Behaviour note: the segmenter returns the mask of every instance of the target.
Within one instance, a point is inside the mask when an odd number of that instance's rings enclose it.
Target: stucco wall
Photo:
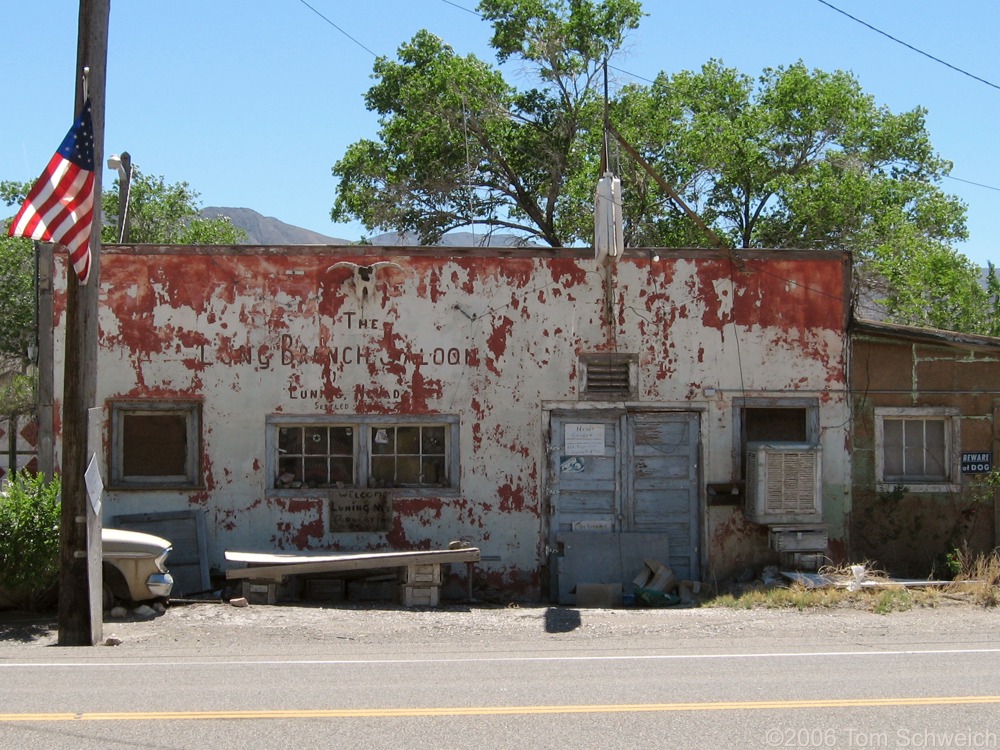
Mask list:
[[[740,268],[722,253],[695,251],[627,252],[607,276],[587,251],[396,249],[353,247],[109,247],[102,256],[98,403],[117,398],[200,399],[203,411],[202,488],[195,491],[111,491],[105,513],[117,514],[201,508],[206,512],[211,563],[222,568],[224,550],[436,548],[462,537],[483,548],[482,575],[497,588],[537,597],[544,587],[546,426],[542,421],[542,402],[579,402],[578,356],[587,351],[633,352],[639,357],[638,391],[630,405],[703,410],[701,483],[734,479],[733,400],[750,395],[809,395],[819,401],[826,491],[841,499],[839,514],[850,506],[843,493],[848,474],[845,342],[847,259],[835,253],[745,253]],[[461,484],[456,492],[435,494],[394,491],[394,520],[389,533],[330,533],[324,521],[324,496],[273,490],[265,441],[267,415],[458,415]],[[713,570],[762,555],[760,529],[748,529],[736,507],[702,513],[704,556]],[[379,263],[370,296],[358,299],[354,267]],[[843,519],[832,517],[832,535],[842,535]],[[56,301],[58,331],[64,297],[61,289]]]
[[[995,546],[994,493],[982,485],[983,474],[971,473],[958,475],[959,490],[943,492],[921,492],[917,486],[897,490],[892,487],[880,487],[877,481],[875,412],[877,408],[944,407],[956,411],[960,435],[959,452],[991,453],[996,467],[996,439],[995,409],[1000,400],[1000,347],[971,347],[957,342],[947,345],[882,335],[861,334],[853,336],[851,378],[854,407],[853,450],[853,511],[851,515],[851,549],[855,560],[868,560],[898,576],[948,575],[943,558],[954,549],[966,547],[973,553],[987,552]]]

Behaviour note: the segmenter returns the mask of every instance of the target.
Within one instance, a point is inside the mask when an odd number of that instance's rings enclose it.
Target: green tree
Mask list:
[[[137,244],[237,244],[246,238],[245,232],[231,223],[227,217],[207,218],[199,216],[199,194],[184,181],[168,184],[163,176],[150,176],[133,167],[128,200],[130,223],[129,242]],[[103,222],[101,238],[104,243],[117,243],[117,220],[119,208],[119,190],[120,178],[116,178],[111,188],[103,192],[102,200]]]
[[[877,104],[850,73],[809,70],[803,63],[768,69],[755,79],[711,60],[701,70],[659,75],[652,84],[623,86],[610,100],[610,123],[724,241],[734,247],[841,249],[853,253],[858,285],[874,292],[893,321],[988,334],[998,317],[978,283],[978,270],[953,247],[967,236],[964,205],[939,187],[952,166],[932,149],[922,107],[898,115]],[[378,58],[365,104],[379,115],[378,138],[355,142],[333,169],[339,191],[331,214],[335,221],[358,219],[370,230],[417,232],[422,242],[434,242],[451,229],[473,225],[511,231],[555,247],[591,242],[593,195],[607,133],[603,126],[602,63],[616,53],[642,16],[639,2],[589,2],[585,0],[481,0],[478,11],[493,24],[492,45],[500,62],[518,61],[534,73],[539,86],[523,92],[506,82],[498,69],[472,56],[459,57],[444,41],[423,31],[399,49],[398,60]],[[625,151],[612,148],[612,169],[623,178],[625,243],[631,246],[709,247],[709,239]]]
[[[27,348],[36,341],[35,322],[35,257],[31,240],[6,237],[9,220],[0,222],[0,420],[32,412],[34,405],[34,380],[28,372]],[[174,244],[236,244],[245,239],[245,233],[226,218],[203,218],[198,215],[198,194],[185,182],[167,184],[163,177],[148,177],[136,169],[133,174],[129,204],[131,219],[131,241],[138,243]],[[102,196],[103,221],[102,242],[116,242],[118,206],[118,180]],[[31,182],[1,181],[0,186],[0,201],[9,206],[21,205],[32,186]]]
[[[59,566],[60,482],[58,477],[47,483],[42,475],[32,475],[25,471],[19,471],[8,477],[0,486],[0,592],[17,607],[35,610],[51,595],[57,584]]]
[[[496,68],[472,55],[461,57],[439,38],[423,30],[398,50],[398,62],[380,56],[374,66],[375,85],[365,94],[366,106],[380,115],[378,139],[356,141],[332,170],[340,185],[331,215],[335,221],[358,218],[367,228],[416,232],[423,242],[434,242],[451,229],[475,224],[511,231],[556,247],[575,240],[563,207],[565,182],[586,165],[579,147],[584,131],[600,122],[601,105],[597,85],[602,61],[620,48],[628,31],[637,27],[642,10],[637,0],[482,0],[478,10],[493,23],[493,45],[501,62],[517,57],[536,70],[541,86],[525,91],[515,90]]]
[[[26,240],[6,237],[6,226],[0,226],[3,231],[0,237],[0,359],[20,360],[25,354],[29,345],[34,344],[34,278],[35,262],[32,243]]]
[[[699,71],[658,76],[651,86],[627,86],[612,105],[612,120],[646,160],[662,171],[719,236],[735,247],[842,249],[852,252],[858,284],[875,293],[891,319],[903,323],[984,333],[990,329],[978,269],[952,246],[967,237],[964,205],[939,187],[952,166],[932,149],[922,107],[898,115],[876,104],[850,73],[809,70],[801,63],[766,70],[755,79],[712,60]],[[654,182],[633,163],[622,160],[627,242],[633,245],[709,245],[689,219],[664,200]]]

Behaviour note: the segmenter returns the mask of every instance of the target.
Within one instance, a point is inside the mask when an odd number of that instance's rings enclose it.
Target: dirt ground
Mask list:
[[[796,609],[735,608],[595,609],[523,605],[451,604],[435,608],[409,609],[394,605],[314,604],[234,606],[222,601],[172,602],[163,614],[146,619],[131,614],[117,620],[105,614],[101,646],[113,645],[119,655],[151,653],[195,654],[206,653],[259,654],[370,651],[405,654],[419,648],[483,651],[522,648],[554,641],[574,649],[601,648],[738,649],[751,650],[768,647],[768,642],[873,646],[883,642],[933,645],[951,643],[959,632],[962,642],[1000,642],[1000,609],[983,607],[961,598],[943,598],[938,604],[882,614],[851,607]],[[37,649],[57,644],[58,629],[54,617],[0,611],[0,659],[24,658]]]

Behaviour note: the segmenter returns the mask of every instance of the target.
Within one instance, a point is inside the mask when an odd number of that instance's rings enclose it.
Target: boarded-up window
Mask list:
[[[187,450],[187,420],[184,414],[126,413],[122,417],[123,431],[123,473],[127,476],[160,476],[184,474]]]
[[[158,402],[116,401],[111,404],[111,487],[151,488],[184,486],[191,487],[200,485],[200,402]]]

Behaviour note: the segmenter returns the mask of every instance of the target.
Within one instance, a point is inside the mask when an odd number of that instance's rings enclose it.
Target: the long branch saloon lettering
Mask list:
[[[312,364],[341,369],[349,367],[376,365],[385,368],[402,363],[408,363],[414,366],[454,367],[479,364],[478,349],[442,346],[405,350],[389,351],[372,341],[334,344],[322,337],[315,343],[305,341],[303,337],[282,332],[272,343],[232,345],[232,340],[219,340],[212,356],[203,343],[200,348],[200,358],[203,363],[216,362],[231,365],[249,365],[258,370],[266,371],[278,367],[294,370],[301,365]],[[359,317],[355,312],[346,312],[343,319],[344,326],[349,334],[356,338],[358,334],[377,333],[381,336],[391,331],[391,324],[383,325],[379,320]],[[290,398],[306,399],[316,397],[320,389],[304,388],[296,382],[289,382],[288,389]],[[337,369],[328,369],[324,376],[332,381],[336,379]]]

